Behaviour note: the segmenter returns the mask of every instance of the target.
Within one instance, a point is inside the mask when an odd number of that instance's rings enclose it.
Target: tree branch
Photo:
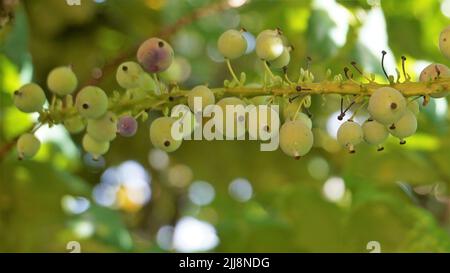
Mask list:
[[[186,15],[178,20],[172,25],[168,26],[155,35],[159,37],[166,38],[171,36],[177,32],[182,28],[200,19],[225,10],[230,8],[228,1],[221,1],[219,2],[215,2],[195,10],[191,13]],[[104,77],[115,70],[118,65],[131,57],[137,50],[138,44],[130,49],[120,54],[101,68],[102,74],[101,76],[96,78],[92,77],[85,82],[81,87],[89,85],[97,85],[102,81]],[[17,136],[10,141],[0,146],[0,163],[7,153],[14,147],[17,140],[19,136]]]

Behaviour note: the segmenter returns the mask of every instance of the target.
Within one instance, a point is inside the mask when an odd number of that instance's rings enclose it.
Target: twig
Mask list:
[[[225,10],[230,8],[228,1],[221,1],[219,2],[215,2],[205,6],[197,9],[181,18],[173,24],[163,29],[158,33],[157,32],[155,36],[166,38],[170,37],[177,32],[182,28],[200,19]],[[120,54],[100,68],[102,72],[101,77],[92,77],[82,84],[81,86],[94,85],[98,85],[103,79],[107,75],[115,70],[118,65],[125,61],[132,56],[138,50],[138,45],[137,45]],[[10,141],[0,146],[0,162],[10,150],[14,147],[17,140],[18,136]],[[35,124],[33,124],[31,128],[34,128]],[[31,129],[24,131],[27,132],[33,129]]]

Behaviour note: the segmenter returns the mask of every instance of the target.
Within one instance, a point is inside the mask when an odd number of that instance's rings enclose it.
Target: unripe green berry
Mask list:
[[[116,72],[116,79],[118,83],[121,87],[126,89],[139,87],[141,74],[145,73],[139,64],[135,62],[130,61],[128,62],[122,63],[118,68]]]
[[[388,87],[383,87],[376,90],[371,96],[369,100],[368,111],[372,117],[372,118],[385,125],[390,125],[394,123],[399,120],[404,113],[406,109],[406,101],[402,94],[394,88]]]
[[[69,132],[72,134],[76,134],[84,130],[84,129],[86,125],[84,119],[80,116],[77,115],[77,116],[72,117],[65,120],[63,123],[68,132]]]
[[[226,58],[231,59],[235,59],[242,56],[246,52],[247,46],[247,42],[241,31],[231,29],[226,31],[219,37],[217,45],[220,53]]]
[[[416,132],[417,128],[417,121],[416,117],[411,111],[407,110],[404,114],[395,124],[395,128],[393,129],[389,129],[389,132],[394,136],[398,137],[401,141],[402,145],[404,143],[404,139],[412,135]]]
[[[89,119],[87,125],[87,134],[94,139],[100,142],[107,142],[111,141],[116,138],[117,130],[117,119],[115,114],[111,112],[107,112],[107,113],[98,119]]]
[[[200,85],[195,87],[190,91],[188,93],[187,98],[189,107],[192,111],[192,112],[196,113],[203,110],[206,106],[215,104],[215,97],[213,92],[207,87],[203,85]],[[196,97],[201,98],[202,105],[202,109],[196,109],[194,104],[194,100]]]
[[[370,119],[369,119],[363,123],[362,127],[364,138],[364,139],[368,144],[375,145],[379,145],[385,142],[389,135],[388,131],[384,125],[374,120]]]
[[[155,119],[152,123],[150,127],[150,139],[154,147],[162,150],[168,152],[172,152],[176,150],[181,146],[182,142],[182,137],[181,133],[177,132],[178,134],[174,136],[172,134],[172,125],[176,122],[176,118],[166,117],[162,117]]]
[[[34,135],[30,133],[27,133],[20,136],[17,142],[17,147],[18,155],[19,159],[30,159],[34,157],[36,155],[40,148],[40,142]]]
[[[104,142],[98,141],[93,138],[88,134],[85,134],[82,140],[82,145],[84,150],[92,155],[94,159],[98,159],[100,156],[105,154],[109,151],[110,143],[108,142]]]
[[[283,124],[281,128],[279,133],[280,141],[280,147],[284,153],[288,155],[297,159],[307,154],[311,149],[313,145],[314,140],[312,131],[301,121],[296,120],[294,121],[288,121]]]
[[[337,139],[340,144],[344,147],[347,148],[352,154],[355,150],[355,146],[359,144],[363,139],[363,131],[361,126],[357,123],[353,121],[350,120],[345,122],[339,127],[337,134]]]
[[[29,83],[24,85],[18,90],[14,92],[13,97],[14,104],[21,112],[29,113],[41,111],[46,100],[45,93],[39,85],[33,83]]]
[[[104,91],[98,87],[92,86],[87,86],[81,90],[78,94],[76,98],[76,106],[80,115],[85,118],[90,119],[94,119],[98,118],[102,116],[106,113],[108,106],[108,98]]]
[[[283,39],[277,30],[265,30],[258,35],[256,39],[256,52],[258,57],[263,60],[268,61],[272,61],[279,57],[283,53],[284,49]]]
[[[53,69],[48,75],[47,80],[47,85],[50,90],[57,95],[62,96],[68,95],[75,91],[77,87],[78,80],[75,74],[70,67],[64,66],[58,67]]]
[[[291,47],[284,47],[283,53],[278,57],[272,61],[270,63],[271,67],[276,68],[281,68],[285,67],[289,64],[290,60],[290,55]]]

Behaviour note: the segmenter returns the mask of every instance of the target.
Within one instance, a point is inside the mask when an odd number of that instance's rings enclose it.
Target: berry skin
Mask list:
[[[420,112],[420,106],[417,100],[413,100],[413,101],[408,102],[407,107],[407,109],[414,113],[417,116]]]
[[[223,116],[223,127],[221,131],[220,128],[216,128],[222,135],[226,136],[230,136],[234,138],[239,138],[245,134],[245,112],[241,115],[238,114],[236,107],[233,119],[234,129],[227,127],[226,122],[227,117],[226,112],[227,105],[233,106],[235,107],[240,105],[245,108],[245,103],[240,99],[236,97],[227,97],[220,100],[217,104],[217,106],[221,107],[222,112]],[[238,133],[238,128],[244,128],[244,130],[240,130]]]
[[[117,119],[114,113],[108,112],[99,119],[89,119],[87,125],[87,134],[91,137],[97,141],[102,142],[107,142],[111,141],[116,138],[117,128]]]
[[[166,117],[162,117],[155,119],[152,123],[150,127],[150,139],[154,147],[162,150],[168,152],[172,152],[176,150],[181,146],[182,142],[182,137],[181,133],[175,135],[175,139],[172,135],[172,125],[176,122],[176,118]]]
[[[76,106],[80,115],[85,118],[90,119],[94,119],[98,118],[102,116],[106,113],[108,106],[108,98],[104,91],[98,87],[92,86],[87,86],[80,91],[77,95],[76,100]]]
[[[109,149],[111,143],[107,142],[101,142],[96,140],[89,135],[85,134],[82,140],[82,145],[84,150],[92,155],[94,159],[97,159],[102,155],[106,154]]]
[[[350,120],[345,122],[339,127],[337,134],[337,139],[340,144],[344,147],[348,149],[351,153],[355,153],[355,146],[362,142],[363,138],[363,130],[361,126],[357,123],[353,121]]]
[[[293,157],[297,159],[307,154],[311,149],[313,145],[314,140],[312,131],[303,123],[297,120],[295,121],[288,121],[283,124],[281,128],[279,133],[280,141],[280,146],[283,152],[289,156]]]
[[[277,58],[283,53],[284,49],[284,45],[283,40],[281,36],[277,30],[265,30],[259,34],[256,39],[256,52],[258,57],[263,60],[268,61],[273,61]]]
[[[156,83],[149,74],[145,73],[143,73],[140,75],[139,82],[139,87],[147,93],[150,93],[151,95],[155,94],[160,95],[160,91],[158,88]]]
[[[126,137],[131,137],[135,135],[137,131],[138,127],[138,124],[135,118],[127,115],[128,116],[123,116],[118,120],[117,125],[117,130],[120,135]]]
[[[18,90],[14,92],[13,96],[13,100],[16,107],[22,112],[29,113],[41,111],[46,100],[45,93],[39,85],[32,83],[30,83],[23,86]]]
[[[172,47],[165,41],[161,39],[157,38],[150,38],[142,43],[137,52],[137,57],[138,61],[146,71],[153,73],[157,73],[161,72],[165,70],[170,66],[172,62],[174,57],[174,53]]]
[[[64,66],[58,67],[53,69],[48,75],[47,80],[47,85],[50,90],[57,95],[62,96],[68,95],[75,91],[78,84],[78,80],[75,74],[70,67]]]
[[[443,55],[447,57],[448,58],[450,58],[450,26],[448,26],[440,33],[439,42],[439,47]]]
[[[183,82],[187,80],[191,74],[191,66],[188,60],[182,57],[175,57],[172,63],[167,70],[166,70],[160,74],[161,78],[170,83],[179,83]]]
[[[290,60],[290,54],[291,48],[289,47],[284,47],[283,53],[278,57],[272,61],[270,63],[271,67],[279,69],[285,67],[289,64]]]
[[[362,127],[364,138],[365,141],[369,144],[373,145],[377,145],[379,151],[383,150],[381,144],[385,142],[389,135],[388,131],[384,125],[374,120],[370,119],[369,119],[363,123]]]
[[[450,70],[446,65],[435,63],[437,64],[431,64],[424,68],[421,73],[419,79],[422,82],[426,82],[438,79],[438,77],[441,78],[445,78],[450,77]],[[441,92],[430,94],[431,97],[438,98],[444,97],[448,95],[448,91],[445,91]]]
[[[187,97],[189,108],[195,113],[202,111],[206,106],[215,104],[215,97],[213,92],[207,87],[203,85],[200,85],[195,87],[189,92],[188,93]],[[195,108],[194,102],[194,98],[197,98],[195,97],[199,97],[203,100],[201,100],[202,104],[200,109],[199,107]]]
[[[310,129],[312,129],[312,122],[308,115],[304,114],[306,113],[301,112],[300,111],[295,119],[296,120],[298,120],[302,122]]]
[[[17,142],[17,146],[18,156],[20,160],[25,159],[30,159],[34,157],[37,153],[39,150],[40,146],[40,142],[34,135],[30,133],[27,133],[20,136]]]
[[[68,132],[72,133],[70,134],[75,134],[79,133],[84,130],[85,126],[86,126],[85,122],[81,116],[75,116],[68,119],[66,119],[63,123]]]
[[[368,111],[372,117],[372,118],[385,125],[391,125],[400,119],[404,113],[406,109],[406,101],[402,94],[394,88],[388,87],[383,87],[376,90],[371,96],[369,100]]]
[[[230,59],[235,59],[241,57],[246,52],[247,48],[247,41],[243,35],[241,31],[231,29],[226,31],[219,37],[217,45],[219,51],[225,58]]]
[[[390,133],[394,136],[399,138],[400,140],[400,144],[402,144],[406,143],[404,139],[412,135],[416,132],[417,128],[417,120],[415,115],[411,111],[407,110],[403,116],[395,123],[395,129],[389,129]]]
[[[126,62],[121,64],[118,68],[116,72],[116,79],[118,84],[123,88],[127,89],[139,87],[140,81],[141,76],[144,72],[139,64],[135,62]]]

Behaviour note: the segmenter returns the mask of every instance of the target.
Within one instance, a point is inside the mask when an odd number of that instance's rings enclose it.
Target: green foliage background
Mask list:
[[[259,143],[247,141],[221,142],[185,141],[179,150],[170,155],[171,166],[182,163],[192,169],[194,180],[205,180],[213,185],[216,193],[214,201],[206,206],[197,206],[187,199],[188,187],[173,187],[167,180],[167,170],[157,171],[148,164],[148,152],[151,148],[148,133],[149,122],[141,123],[138,135],[131,139],[117,138],[105,158],[108,166],[116,166],[127,160],[136,160],[152,174],[152,197],[149,203],[135,212],[96,205],[92,197],[92,189],[99,183],[101,172],[93,172],[83,163],[81,150],[70,150],[71,144],[80,149],[80,136],[53,138],[45,143],[36,160],[18,163],[14,149],[0,161],[0,252],[66,252],[66,242],[74,240],[79,241],[84,252],[165,252],[158,244],[155,236],[162,225],[175,225],[182,216],[192,216],[215,226],[220,243],[210,251],[227,252],[368,252],[366,246],[369,241],[379,241],[384,252],[450,252],[450,203],[448,198],[450,181],[450,150],[449,113],[437,110],[437,102],[432,101],[419,117],[419,132],[410,138],[406,146],[399,146],[397,140],[390,139],[383,153],[377,153],[373,147],[363,145],[354,156],[336,147],[333,142],[325,148],[316,148],[303,159],[296,161],[279,152],[259,152]],[[71,64],[82,83],[90,78],[93,69],[132,49],[142,41],[175,23],[179,18],[213,2],[209,0],[135,0],[131,1],[109,0],[99,3],[82,0],[82,7],[70,7],[60,0],[24,0],[15,10],[15,20],[0,30],[0,145],[4,145],[32,124],[31,117],[12,108],[11,93],[29,78],[45,87],[46,74],[55,66]],[[224,64],[213,61],[216,40],[225,29],[243,27],[255,34],[266,28],[280,27],[295,47],[289,73],[293,77],[308,56],[313,57],[312,70],[320,80],[328,67],[338,73],[354,59],[369,70],[379,73],[379,56],[373,55],[357,37],[376,1],[354,0],[330,1],[346,11],[352,19],[342,23],[348,28],[345,46],[337,45],[330,35],[337,23],[323,9],[317,8],[317,1],[299,1],[252,0],[239,8],[232,8],[197,20],[180,28],[169,39],[177,54],[189,60],[192,71],[188,80],[180,85],[188,87],[207,82],[212,86],[219,86],[228,75]],[[440,53],[437,46],[439,33],[450,21],[441,11],[442,1],[432,0],[382,1],[381,6],[385,20],[389,46],[398,61],[401,55],[408,56],[411,75],[416,59],[450,64]],[[326,129],[327,117],[337,109],[338,101],[335,97],[326,98],[326,104],[319,95],[313,99],[314,127]],[[237,177],[248,179],[252,185],[254,194],[249,202],[239,203],[228,194],[229,183]],[[331,177],[341,177],[345,180],[346,191],[343,199],[333,203],[324,197],[323,185]],[[251,82],[260,80],[261,70],[253,53],[233,62],[237,71],[246,71]],[[91,201],[89,209],[81,214],[72,214],[62,209],[62,198],[67,195],[85,197]],[[80,237],[75,228],[80,221],[89,221],[95,228],[90,236]],[[112,72],[105,72],[105,79],[98,85],[111,92],[118,88]]]

